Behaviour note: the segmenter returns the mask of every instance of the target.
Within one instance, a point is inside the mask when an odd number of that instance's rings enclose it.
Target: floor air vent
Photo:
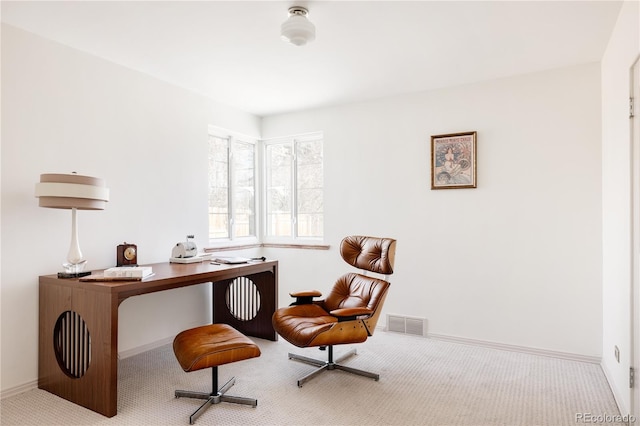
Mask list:
[[[387,324],[385,330],[395,332],[420,336],[426,336],[426,318],[411,317],[389,314],[387,314]]]

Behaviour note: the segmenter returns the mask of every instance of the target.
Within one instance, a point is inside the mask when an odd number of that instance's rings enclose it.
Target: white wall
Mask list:
[[[116,245],[124,241],[138,243],[141,263],[165,261],[173,244],[193,232],[200,247],[206,244],[206,133],[208,124],[266,137],[321,130],[325,134],[326,238],[331,250],[264,249],[266,255],[280,260],[280,304],[288,303],[288,291],[310,287],[325,291],[345,268],[335,248],[342,236],[359,233],[398,238],[397,264],[385,311],[428,318],[430,333],[599,357],[602,347],[600,140],[600,71],[597,63],[450,89],[396,97],[377,101],[266,118],[261,120],[138,73],[4,25],[2,29],[2,390],[34,381],[37,376],[37,276],[56,272],[66,256],[69,240],[70,212],[38,208],[32,191],[40,173],[76,171],[105,178],[113,194],[105,212],[80,212],[80,241],[92,269],[113,265]],[[166,338],[190,324],[207,320],[202,287],[144,296],[125,301],[120,308],[120,351],[124,351]],[[429,181],[429,135],[470,130],[478,131],[478,189],[431,191]]]
[[[385,306],[385,312],[428,318],[429,333],[595,357],[601,356],[602,319],[601,290],[600,72],[598,63],[584,65],[449,89],[408,95],[363,103],[263,118],[263,137],[322,130],[325,137],[325,235],[333,250],[312,255],[306,251],[272,250],[281,263],[280,295],[282,304],[288,292],[300,287],[326,290],[338,274],[346,269],[335,248],[344,235],[361,233],[398,238],[396,272],[391,278],[392,287]],[[430,135],[477,130],[478,134],[478,189],[430,190]]]
[[[630,337],[631,235],[631,161],[628,101],[630,94],[629,70],[640,54],[640,9],[637,2],[625,2],[622,8],[602,62],[602,179],[603,201],[603,319],[602,364],[623,414],[629,412],[631,406],[628,384],[632,350]],[[614,345],[620,348],[620,364],[614,359]]]
[[[104,211],[82,211],[78,213],[80,244],[92,270],[115,265],[116,246],[124,241],[137,243],[140,263],[167,261],[174,244],[193,232],[198,246],[203,247],[207,239],[207,142],[208,124],[214,124],[258,136],[260,118],[212,102],[202,97],[138,73],[2,24],[2,190],[1,373],[3,390],[37,380],[38,328],[38,276],[60,271],[70,243],[71,215],[70,211],[39,208],[33,189],[41,173],[81,173],[104,178],[111,191],[111,199]],[[120,307],[120,352],[169,337],[188,326],[207,321],[206,285],[128,299]]]

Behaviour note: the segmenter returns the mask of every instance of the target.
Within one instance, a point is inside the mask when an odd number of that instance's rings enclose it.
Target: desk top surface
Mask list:
[[[213,264],[209,261],[186,264],[164,262],[160,263],[141,265],[140,266],[151,266],[154,274],[141,280],[121,281],[92,281],[84,282],[76,278],[58,278],[57,274],[41,276],[39,280],[41,285],[51,285],[70,286],[76,288],[83,288],[88,290],[113,293],[131,293],[130,295],[147,293],[201,283],[219,281],[264,272],[271,272],[276,273],[278,261],[274,260],[265,261],[253,261],[242,264]],[[92,274],[102,274],[104,270],[94,270]]]

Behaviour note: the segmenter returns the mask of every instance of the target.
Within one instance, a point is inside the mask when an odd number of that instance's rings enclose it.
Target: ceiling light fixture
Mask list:
[[[282,39],[297,46],[301,46],[315,39],[315,26],[307,19],[308,11],[306,8],[298,6],[293,6],[288,9],[289,17],[281,26],[281,35]]]

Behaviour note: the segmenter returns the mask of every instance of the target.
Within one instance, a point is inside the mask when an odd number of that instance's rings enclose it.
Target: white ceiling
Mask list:
[[[4,22],[167,81],[260,116],[265,116],[296,110],[361,101],[392,95],[452,86],[601,60],[621,5],[621,1],[336,1],[104,1],[2,1],[1,5],[1,18]],[[280,40],[279,29],[291,5],[306,6],[317,31],[316,41],[298,48]]]

